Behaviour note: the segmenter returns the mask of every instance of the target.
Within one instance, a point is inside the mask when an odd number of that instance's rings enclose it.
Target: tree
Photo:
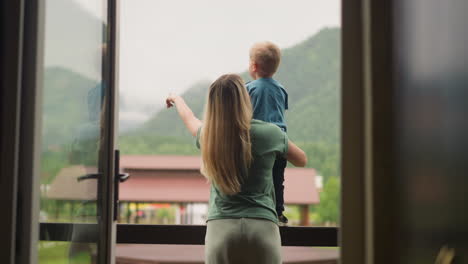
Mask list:
[[[340,179],[334,176],[333,177],[329,177],[324,186],[323,190],[320,194],[320,202],[317,208],[318,219],[320,223],[329,224],[333,225],[339,223],[339,209],[340,205],[339,201],[340,197]]]

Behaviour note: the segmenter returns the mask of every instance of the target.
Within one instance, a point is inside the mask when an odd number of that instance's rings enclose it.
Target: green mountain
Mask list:
[[[293,47],[283,50],[283,56],[279,71],[274,77],[284,85],[289,95],[289,110],[286,114],[286,120],[289,127],[288,132],[290,137],[295,140],[310,142],[323,142],[334,143],[338,142],[339,106],[340,60],[339,48],[340,42],[340,29],[325,29],[303,42]],[[190,135],[185,130],[183,123],[179,120],[176,111],[163,109],[158,112],[138,130],[138,133],[146,133],[161,136],[187,137]],[[201,119],[207,92],[210,82],[200,82],[189,89],[182,95],[197,116]],[[245,72],[241,74],[246,81],[251,78]]]
[[[288,126],[288,133],[291,139],[299,141],[337,143],[339,139],[340,83],[340,29],[324,29],[309,39],[293,47],[283,51],[283,57],[279,71],[276,75],[276,79],[284,85],[289,95],[289,104],[290,108],[286,115],[286,119]]]
[[[282,60],[279,70],[274,78],[284,85],[289,95],[289,109],[286,113],[286,119],[289,137],[300,145],[309,154],[310,166],[316,168],[324,175],[338,175],[339,148],[340,78],[340,28],[325,28],[310,38],[290,48],[282,50]],[[162,109],[139,128],[120,137],[120,147],[123,153],[132,154],[195,154],[199,152],[192,146],[193,140],[178,117],[175,109]],[[200,119],[203,115],[203,107],[210,82],[204,81],[194,85],[182,95],[188,104]],[[240,74],[247,81],[251,80],[246,71]]]

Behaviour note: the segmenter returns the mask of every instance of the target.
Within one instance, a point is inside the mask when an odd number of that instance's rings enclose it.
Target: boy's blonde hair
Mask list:
[[[265,41],[266,42],[261,42],[254,44],[250,50],[250,60],[257,64],[258,74],[262,77],[271,77],[277,70],[279,66],[281,58],[281,52],[278,46],[277,46],[271,42]]]
[[[241,77],[235,74],[228,74],[220,77],[209,87],[208,97],[205,109],[204,124],[201,131],[200,144],[202,155],[202,167],[201,172],[210,182],[215,184],[220,191],[228,195],[232,195],[241,191],[241,186],[247,176],[247,170],[250,166],[252,160],[250,130],[250,124],[252,117],[252,108],[250,99]]]

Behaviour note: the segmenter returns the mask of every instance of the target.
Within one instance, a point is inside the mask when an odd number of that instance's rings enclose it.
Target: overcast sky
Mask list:
[[[148,113],[147,109],[156,109],[160,107],[164,98],[170,91],[180,93],[198,80],[213,80],[221,74],[231,72],[242,72],[248,68],[248,50],[254,42],[268,40],[277,44],[282,48],[289,47],[302,41],[311,36],[324,27],[340,25],[340,0],[237,0],[233,1],[213,0],[172,0],[168,1],[154,0],[121,0],[120,40],[120,90],[125,100],[133,106],[133,118],[144,118]],[[88,10],[96,10],[96,0],[78,0]]]

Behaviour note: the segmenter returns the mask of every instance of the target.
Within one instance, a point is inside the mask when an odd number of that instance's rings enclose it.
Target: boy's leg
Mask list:
[[[278,216],[281,216],[284,210],[284,172],[287,164],[287,160],[281,157],[277,158],[274,164],[273,171],[273,179],[275,191],[276,201],[276,209]]]

